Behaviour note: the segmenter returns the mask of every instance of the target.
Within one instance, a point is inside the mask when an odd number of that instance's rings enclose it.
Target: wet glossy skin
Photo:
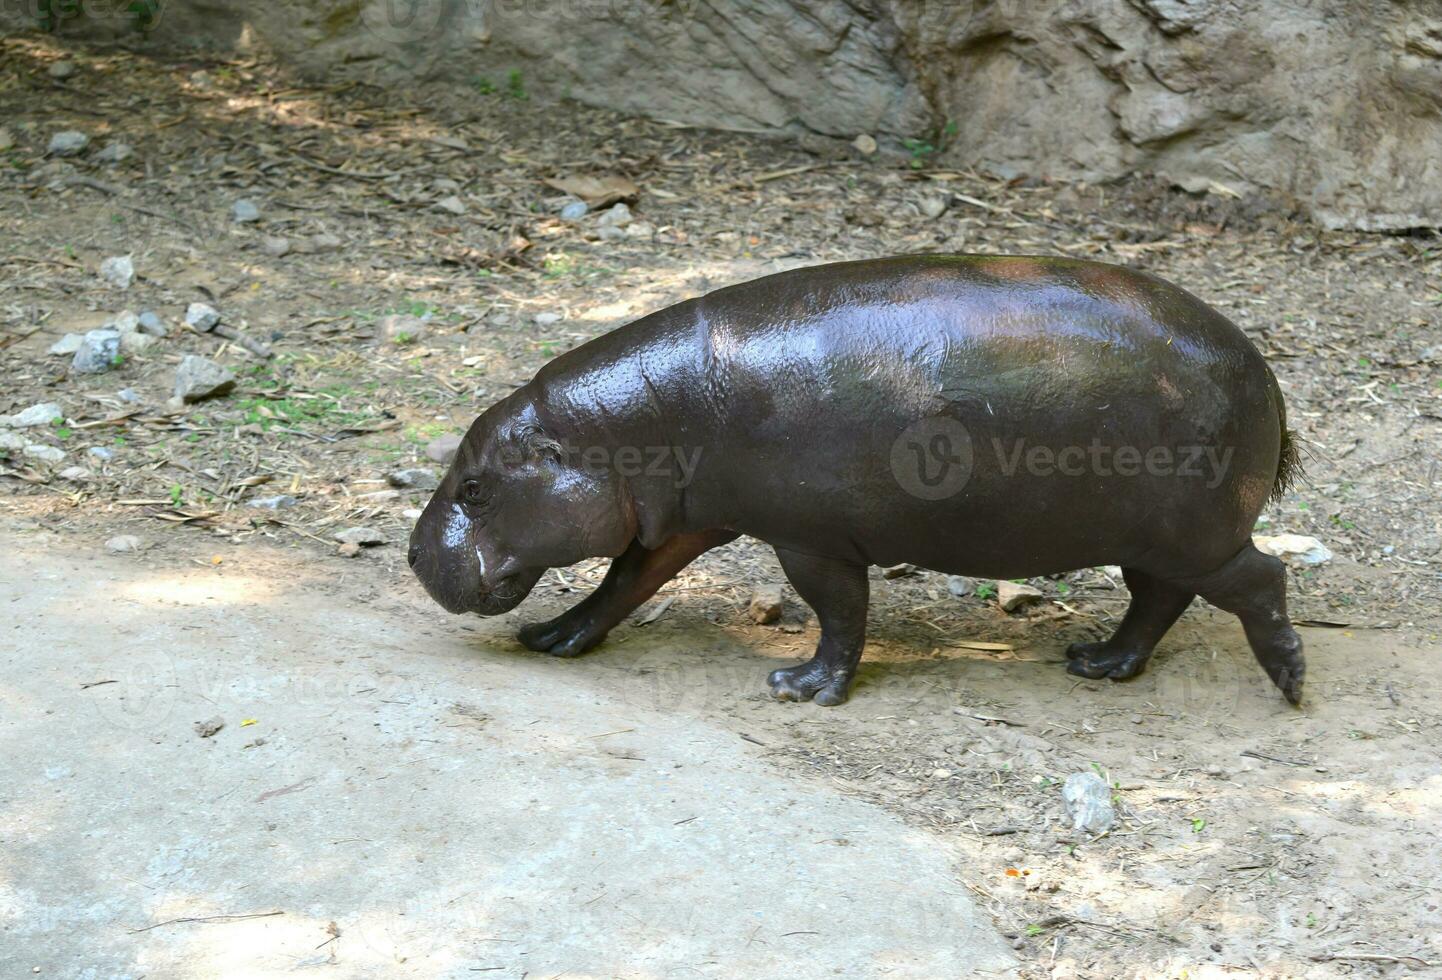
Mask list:
[[[909,562],[939,571],[998,578],[1026,577],[1103,564],[1123,565],[1135,601],[1116,637],[1073,648],[1071,670],[1086,676],[1132,677],[1194,593],[1240,615],[1263,665],[1291,699],[1301,695],[1301,647],[1285,618],[1285,580],[1276,564],[1250,548],[1250,528],[1279,479],[1286,427],[1279,389],[1259,353],[1233,324],[1188,293],[1143,273],[1088,262],[1024,257],[916,256],[806,268],[715,291],[631,323],[551,361],[534,379],[478,418],[412,537],[412,564],[428,591],[449,610],[493,614],[515,607],[545,570],[596,556],[618,558],[598,593],[560,618],[522,630],[527,646],[567,655],[583,652],[695,556],[742,533],[767,541],[823,626],[817,658],[770,678],[777,696],[837,704],[847,696],[864,641],[867,565]]]

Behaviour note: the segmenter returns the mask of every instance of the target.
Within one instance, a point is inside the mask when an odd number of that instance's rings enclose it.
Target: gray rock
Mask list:
[[[384,337],[391,342],[399,344],[414,343],[425,337],[430,327],[426,321],[414,316],[403,315],[392,315],[382,318],[378,325]]]
[[[141,331],[138,317],[130,311],[124,311],[107,324],[107,328],[116,330],[120,336],[120,348],[122,353],[129,354],[138,353],[153,343],[156,338]]]
[[[564,220],[573,222],[582,220],[587,214],[589,210],[588,206],[582,201],[578,200],[573,200],[566,203],[561,209],[559,213],[560,217]]]
[[[66,454],[57,447],[41,444],[30,444],[23,447],[22,453],[26,457],[53,464],[64,460]]]
[[[459,434],[445,434],[432,439],[425,448],[425,455],[434,462],[444,465],[449,465],[454,458],[463,440],[463,436]]]
[[[254,498],[246,502],[248,507],[273,510],[294,507],[298,502],[297,498],[291,495],[277,495],[271,496]]]
[[[206,332],[218,325],[221,319],[220,313],[208,304],[197,302],[189,305],[186,312],[185,319],[186,324],[193,329],[202,332]]]
[[[291,252],[291,244],[289,240],[283,237],[266,237],[262,240],[261,249],[263,253],[274,258],[283,257]]]
[[[20,453],[29,442],[22,435],[9,429],[0,428],[0,450],[12,454]]]
[[[560,322],[564,319],[563,314],[552,312],[542,312],[534,315],[534,321],[537,325],[544,326],[550,326]]]
[[[617,203],[600,215],[597,224],[603,228],[608,227],[623,228],[632,223],[633,217],[631,210],[625,203]]]
[[[1038,601],[1043,598],[1043,593],[1031,585],[1023,583],[1015,583],[1005,580],[996,582],[997,598],[998,605],[1006,612],[1010,613],[1028,604]]]
[[[765,625],[777,622],[784,612],[782,589],[780,585],[770,584],[756,588],[748,605],[748,611],[751,618],[757,624]]]
[[[14,415],[8,416],[0,416],[0,426],[7,426],[13,428],[22,428],[35,426],[48,425],[62,418],[63,414],[60,406],[55,403],[37,403]]]
[[[884,579],[895,579],[905,577],[914,574],[917,570],[915,564],[904,563],[897,565],[883,568],[882,575]]]
[[[238,199],[233,203],[231,211],[232,220],[237,223],[250,223],[259,222],[261,215],[260,207],[253,201],[249,199]]]
[[[1112,790],[1102,778],[1093,772],[1078,772],[1068,776],[1064,782],[1062,790],[1063,805],[1075,831],[1085,831],[1095,835],[1104,833],[1115,824],[1115,810],[1111,800]]]
[[[433,470],[423,467],[413,467],[390,472],[386,477],[391,486],[401,488],[421,490],[435,490],[439,484],[439,478]]]
[[[168,335],[168,329],[161,317],[152,311],[142,311],[137,318],[138,329],[149,336],[164,337]]]
[[[74,76],[77,71],[76,65],[72,61],[66,60],[62,60],[53,63],[47,68],[47,73],[52,79],[61,80],[65,80]]]
[[[344,242],[335,235],[323,233],[313,236],[309,241],[309,248],[316,252],[329,252],[341,250]]]
[[[54,134],[51,138],[48,145],[48,153],[53,156],[60,157],[76,156],[84,152],[90,141],[86,134],[76,131],[63,131]]]
[[[926,195],[921,200],[918,206],[923,216],[933,220],[939,218],[948,209],[948,202],[945,197],[938,195]]]
[[[141,402],[141,396],[131,388],[127,387],[118,391],[116,397],[122,402],[129,404],[137,404]]]
[[[1282,534],[1272,536],[1254,535],[1253,542],[1258,550],[1286,561],[1296,561],[1303,564],[1316,565],[1330,561],[1334,554],[1316,537],[1293,534]]]
[[[83,335],[76,333],[67,333],[48,348],[48,353],[52,355],[73,355],[81,346],[83,339]]]
[[[127,143],[120,141],[110,141],[92,158],[98,162],[108,164],[117,164],[123,162],[133,156],[133,148]]]
[[[628,238],[639,239],[649,239],[655,236],[656,228],[651,222],[637,220],[626,225],[624,229],[625,234]]]
[[[86,333],[73,357],[70,369],[72,373],[92,374],[105,372],[112,368],[120,354],[120,333],[112,329],[96,329]]]
[[[440,210],[459,216],[467,213],[467,205],[457,196],[453,195],[442,199],[436,202],[435,207]]]
[[[128,535],[118,535],[110,538],[106,541],[104,546],[107,551],[113,553],[130,553],[142,551],[145,547],[145,543],[139,536]]]
[[[335,533],[331,536],[334,540],[343,545],[372,546],[382,545],[386,543],[386,537],[376,529],[367,527],[352,527]]]
[[[851,145],[863,156],[871,156],[875,154],[879,148],[876,139],[868,134],[860,134],[852,141]]]
[[[174,390],[175,397],[186,403],[192,403],[208,398],[226,395],[235,388],[236,376],[230,370],[208,359],[195,355],[186,355],[177,369]]]
[[[72,466],[60,471],[57,475],[61,478],[71,482],[84,482],[90,478],[90,471],[84,467],[80,466]]]
[[[103,260],[99,268],[99,276],[112,287],[122,290],[128,289],[134,280],[135,271],[132,259],[129,255],[109,257]]]
[[[977,583],[972,579],[964,576],[950,575],[947,579],[947,587],[950,594],[959,597],[969,596],[975,594]]]
[[[114,455],[113,451],[105,447],[97,446],[92,446],[87,451],[89,455],[103,462],[113,459]]]
[[[204,738],[211,738],[225,727],[225,723],[224,718],[218,715],[203,721],[198,721],[193,724],[194,730],[199,737]]]

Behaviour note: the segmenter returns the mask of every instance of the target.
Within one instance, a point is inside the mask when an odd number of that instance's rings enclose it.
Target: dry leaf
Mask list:
[[[560,178],[546,178],[543,183],[579,198],[594,210],[619,201],[632,201],[640,194],[640,188],[627,178],[616,175],[593,176],[585,175],[574,175]]]

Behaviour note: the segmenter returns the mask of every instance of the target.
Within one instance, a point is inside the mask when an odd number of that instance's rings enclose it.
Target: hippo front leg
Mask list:
[[[827,706],[842,704],[847,700],[864,647],[869,589],[866,566],[858,563],[814,556],[777,548],[776,553],[790,583],[816,613],[821,627],[821,636],[815,655],[806,663],[773,671],[767,678],[773,695],[780,700],[812,701]]]
[[[737,537],[735,531],[713,530],[675,535],[655,549],[647,549],[638,541],[633,541],[626,551],[613,560],[602,583],[583,601],[552,620],[523,626],[517,635],[520,642],[529,649],[564,657],[578,656],[600,643],[611,629],[652,596],[666,583],[698,556]]]

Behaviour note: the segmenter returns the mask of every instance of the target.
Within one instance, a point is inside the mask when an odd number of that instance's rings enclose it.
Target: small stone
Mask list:
[[[1092,772],[1080,772],[1069,775],[1064,782],[1062,790],[1063,803],[1066,814],[1072,821],[1073,829],[1094,834],[1104,833],[1112,827],[1115,821],[1115,812],[1111,799],[1111,789],[1101,777]]]
[[[391,342],[398,344],[408,344],[418,341],[426,336],[429,326],[426,321],[414,316],[401,314],[384,317],[380,322],[379,326],[384,337]]]
[[[89,479],[90,475],[90,471],[81,466],[72,466],[60,471],[57,475],[62,479],[72,482],[83,482]]]
[[[114,455],[113,451],[105,447],[96,446],[90,447],[87,451],[89,455],[103,462],[113,459]]]
[[[919,203],[919,209],[926,218],[934,220],[940,217],[947,210],[948,202],[944,197],[937,195],[926,195]]]
[[[140,332],[156,337],[164,337],[168,335],[168,329],[161,318],[152,311],[143,311],[137,318],[137,327]]]
[[[339,544],[336,552],[340,556],[349,558],[358,556],[361,551],[361,545],[350,542]]]
[[[442,465],[449,465],[456,455],[464,437],[459,434],[446,434],[432,439],[425,448],[425,456],[435,462]]]
[[[133,148],[127,143],[120,141],[110,141],[94,157],[95,161],[107,164],[117,164],[123,162],[133,156]]]
[[[440,210],[459,216],[467,213],[467,207],[460,197],[455,195],[451,195],[436,202],[435,207]]]
[[[364,527],[353,527],[332,534],[333,539],[342,544],[355,544],[361,546],[375,546],[385,544],[386,540],[383,534],[374,528]]]
[[[177,369],[175,380],[174,396],[184,403],[192,403],[208,398],[226,395],[235,388],[236,377],[230,370],[206,358],[195,355],[186,355]]]
[[[289,254],[291,247],[289,240],[283,237],[268,237],[263,238],[261,245],[262,252],[270,257],[279,258]]]
[[[246,505],[253,508],[276,510],[295,506],[298,502],[296,497],[289,495],[278,495],[250,499]]]
[[[144,550],[145,544],[140,537],[133,535],[120,535],[109,538],[104,546],[108,552],[117,554],[138,552]]]
[[[253,201],[249,199],[239,199],[234,202],[231,210],[232,220],[237,223],[253,223],[260,220],[261,214],[259,206]]]
[[[221,319],[220,313],[208,304],[198,302],[189,304],[186,312],[185,321],[188,326],[199,332],[208,332],[218,325]]]
[[[55,403],[37,403],[12,416],[0,416],[0,426],[7,426],[13,428],[22,428],[36,426],[48,425],[62,418],[63,414],[59,405]]]
[[[853,140],[851,144],[861,155],[869,157],[877,152],[878,148],[878,143],[870,134],[860,134]]]
[[[63,80],[70,78],[76,74],[77,70],[76,65],[72,62],[67,60],[63,60],[52,63],[48,68],[47,73],[52,79]]]
[[[68,333],[58,340],[48,349],[48,353],[55,355],[73,355],[81,346],[83,339],[83,335],[76,333]]]
[[[106,325],[107,328],[116,330],[120,336],[120,347],[122,352],[127,354],[138,353],[154,342],[155,338],[148,334],[141,332],[139,325],[139,318],[133,313],[125,310]]]
[[[1316,565],[1330,561],[1334,554],[1316,537],[1293,534],[1283,534],[1273,536],[1257,535],[1253,536],[1253,543],[1261,552],[1289,561],[1296,560],[1308,565]]]
[[[624,203],[617,203],[599,216],[598,223],[599,227],[611,227],[622,228],[632,223],[633,216],[629,206]]]
[[[388,474],[386,478],[389,484],[394,487],[421,490],[435,490],[439,484],[439,478],[433,470],[423,467],[414,467],[395,471]]]
[[[0,451],[7,452],[21,452],[29,442],[19,434],[8,429],[0,429]]]
[[[99,276],[112,287],[122,290],[128,289],[134,280],[135,274],[134,266],[131,257],[127,255],[109,257],[103,260],[99,268]]]
[[[930,775],[932,779],[943,780],[950,778],[953,774],[952,770],[941,768],[937,768],[932,771]]]
[[[626,236],[630,238],[641,239],[649,239],[655,236],[656,228],[652,223],[644,221],[635,221],[625,226],[624,231]]]
[[[63,461],[65,457],[65,453],[57,447],[41,444],[30,444],[25,446],[22,451],[26,457],[53,464]]]
[[[1028,584],[1005,581],[998,581],[996,585],[998,605],[1006,612],[1010,613],[1025,605],[1041,600],[1044,596],[1039,590]]]
[[[54,134],[48,144],[48,153],[53,156],[60,157],[67,157],[79,155],[88,147],[90,140],[86,134],[76,131],[63,131]]]
[[[757,588],[753,594],[748,607],[751,619],[758,624],[765,625],[777,622],[781,618],[784,608],[781,585],[766,585]]]
[[[140,395],[131,388],[127,387],[117,391],[116,397],[121,401],[128,404],[138,404],[142,400]]]
[[[917,569],[915,565],[907,563],[903,563],[898,565],[887,567],[882,570],[882,577],[889,580],[905,577],[914,574]]]
[[[536,324],[542,326],[550,326],[560,322],[564,319],[563,315],[555,312],[542,312],[534,315],[533,319]]]
[[[423,511],[418,508],[408,508],[402,511],[402,516],[408,520],[415,521],[419,519],[422,515]]]
[[[328,252],[340,250],[343,244],[340,238],[332,234],[322,233],[311,237],[308,244],[311,250],[317,252]]]
[[[98,329],[89,331],[85,334],[72,359],[71,368],[72,373],[92,374],[105,372],[112,368],[120,354],[121,333],[112,329]]]
[[[194,723],[194,729],[197,735],[202,738],[208,738],[212,737],[225,727],[225,720],[220,716],[216,716],[212,718]]]
[[[976,582],[972,579],[964,576],[950,575],[947,579],[947,589],[950,594],[957,597],[963,597],[973,595],[976,590]]]
[[[585,217],[589,210],[588,206],[582,201],[578,200],[572,200],[565,204],[558,213],[563,220],[575,222],[579,221]]]

